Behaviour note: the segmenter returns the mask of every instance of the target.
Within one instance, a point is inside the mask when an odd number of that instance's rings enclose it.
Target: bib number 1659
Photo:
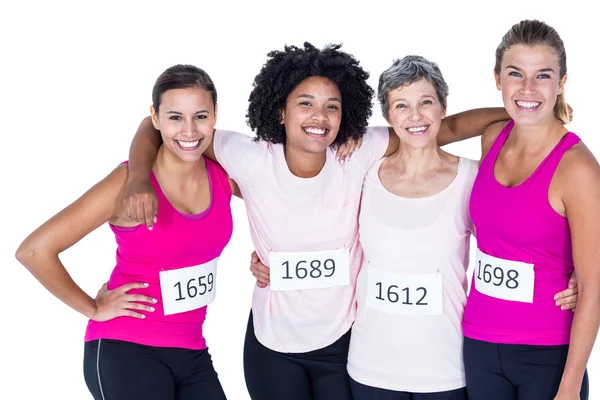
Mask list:
[[[205,306],[209,304],[214,300],[216,292],[216,274],[217,258],[207,263],[195,266],[175,269],[174,270],[162,271],[159,274],[164,313],[165,315],[169,315],[194,310]]]

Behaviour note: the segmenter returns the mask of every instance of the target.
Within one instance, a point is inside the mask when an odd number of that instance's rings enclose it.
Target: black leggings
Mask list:
[[[568,345],[548,346],[497,344],[465,338],[463,350],[467,387],[470,400],[552,400],[557,393],[565,365],[568,352]],[[582,384],[580,399],[587,400],[589,395],[589,385],[586,371]]]
[[[165,348],[148,346],[122,341],[102,339],[94,341],[86,342],[84,350],[84,374],[86,383],[95,400],[221,400],[226,398],[213,366],[208,349],[200,350],[193,350],[178,348]]]
[[[350,330],[334,343],[324,348],[304,353],[282,353],[271,350],[262,345],[255,336],[251,312],[247,329],[244,350],[244,367],[246,384],[252,400],[352,400],[348,374],[346,368],[350,337]]]
[[[466,387],[453,390],[440,392],[418,393],[407,392],[390,390],[386,389],[368,386],[351,379],[351,387],[354,400],[468,400]]]

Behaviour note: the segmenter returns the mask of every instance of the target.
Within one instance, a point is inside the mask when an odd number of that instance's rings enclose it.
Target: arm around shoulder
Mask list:
[[[482,135],[487,128],[491,125],[499,122],[506,123],[510,118],[505,109],[501,107],[499,108],[484,108],[474,109],[455,114],[447,117],[443,120],[438,137],[438,144],[441,146],[448,144]]]
[[[489,125],[483,130],[481,142],[482,148],[481,156],[481,160],[483,160],[487,154],[500,133],[507,123],[508,122],[503,120],[501,121],[495,122]]]

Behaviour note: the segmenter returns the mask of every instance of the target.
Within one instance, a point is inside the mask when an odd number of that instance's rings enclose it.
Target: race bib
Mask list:
[[[382,312],[404,315],[442,315],[443,311],[442,296],[442,274],[438,273],[410,275],[402,275],[369,267],[367,274],[367,306]]]
[[[164,315],[170,315],[194,310],[205,306],[209,304],[214,300],[216,292],[216,270],[218,257],[207,263],[195,266],[182,268],[166,271],[160,271],[159,275],[164,311]]]
[[[336,286],[346,286],[350,284],[349,249],[334,250],[311,252],[270,252],[270,280],[271,290],[277,291],[307,289],[326,288]]]
[[[476,259],[477,261],[474,272],[475,278],[475,287],[480,293],[503,300],[515,301],[529,303],[533,302],[535,278],[534,265],[522,262],[506,260],[488,255],[482,252],[478,248]]]

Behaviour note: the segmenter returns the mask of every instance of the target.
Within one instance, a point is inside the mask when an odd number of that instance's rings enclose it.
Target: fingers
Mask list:
[[[128,201],[124,199],[123,202],[123,208],[125,212],[127,218],[133,219],[132,214],[131,207],[130,209],[129,203]]]
[[[145,194],[139,194],[128,198],[123,201],[123,208],[127,217],[139,223],[148,227],[148,229],[152,230],[153,226],[157,221],[158,203],[157,199],[154,193],[147,193]]]
[[[140,319],[144,319],[145,317],[146,316],[142,314],[137,312],[125,309],[123,309],[119,315],[120,316],[126,316]]]
[[[576,301],[569,302],[561,305],[561,310],[575,310],[575,309],[577,305],[577,301],[575,300]]]
[[[251,266],[251,269],[254,268],[259,272],[269,277],[270,277],[270,269],[260,262],[257,262]]]
[[[147,226],[149,230],[152,230],[153,228],[154,217],[153,212],[153,208],[152,204],[149,204],[143,203],[142,206],[144,210],[144,216],[143,221],[142,223]]]
[[[259,260],[258,256],[257,255],[256,251],[252,251],[254,252],[251,255],[251,263],[253,264],[258,262]]]
[[[572,296],[577,295],[578,291],[578,288],[576,287],[572,288],[569,288],[562,291],[558,293],[554,296],[554,300],[558,300],[566,298]]]
[[[140,289],[145,288],[149,286],[148,283],[144,283],[134,282],[133,283],[129,283],[122,286],[116,289],[115,290],[122,294],[124,294],[133,289]]]
[[[578,291],[577,287],[573,288],[567,289],[555,295],[555,302],[556,306],[560,306],[562,310],[574,310],[576,307],[578,299]]]
[[[340,145],[337,150],[336,153],[336,159],[341,163],[339,164],[343,165],[345,161],[345,157],[347,156],[348,152],[349,144],[347,143],[343,143],[345,144]]]
[[[354,151],[358,151],[362,145],[363,139],[362,135],[356,142],[356,149],[355,147]]]
[[[157,299],[153,298],[152,297],[138,294],[128,294],[124,296],[125,301],[130,302],[142,302],[155,304],[157,303]]]
[[[268,270],[268,268],[266,272],[262,270],[255,265],[252,265],[250,268],[252,275],[256,278],[258,282],[266,286],[266,285],[270,284],[270,275]]]
[[[155,308],[154,307],[141,304],[133,302],[134,303],[130,303],[126,304],[125,309],[132,310],[140,310],[150,312],[154,312],[155,310]]]
[[[350,139],[347,143],[340,147],[339,151],[338,152],[339,156],[338,157],[342,165],[344,165],[349,159],[355,148],[356,142]]]
[[[132,206],[135,208],[136,217],[136,221],[141,224],[146,225],[145,222],[144,201],[139,199],[140,198],[135,198],[131,200],[135,202],[136,203]]]
[[[269,285],[270,284],[270,280],[266,277],[264,275],[256,274],[258,273],[253,273],[253,275],[256,279],[257,283],[257,286],[263,288]]]
[[[349,160],[353,153],[359,149],[362,144],[362,137],[357,140],[350,139],[344,144],[339,147],[336,153],[336,155],[342,166]]]
[[[573,274],[569,280],[568,284],[568,288],[573,289],[573,288],[577,288],[578,283],[575,275]]]
[[[96,295],[96,299],[100,298],[101,297],[106,293],[108,292],[108,290],[107,286],[108,282],[105,282],[98,291]]]

